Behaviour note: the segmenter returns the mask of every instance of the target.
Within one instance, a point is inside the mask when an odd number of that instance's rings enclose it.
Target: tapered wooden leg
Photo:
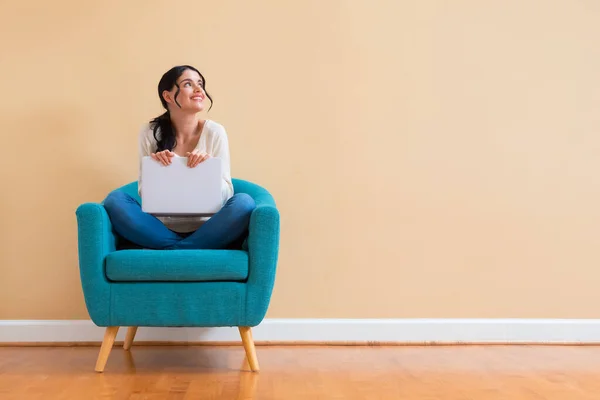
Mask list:
[[[239,329],[245,351],[248,362],[251,370],[254,371],[259,371],[259,366],[256,353],[254,342],[252,336],[251,327],[239,327]]]
[[[105,366],[109,355],[113,346],[119,327],[117,326],[113,326],[111,327],[107,327],[105,333],[96,365],[95,370],[97,372],[103,372]]]
[[[129,327],[126,336],[124,343],[124,347],[123,345],[124,350],[128,350],[130,349],[136,334],[138,327]]]

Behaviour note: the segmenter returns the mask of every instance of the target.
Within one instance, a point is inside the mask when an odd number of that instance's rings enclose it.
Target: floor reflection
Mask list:
[[[243,357],[242,361],[239,365],[239,369],[237,369],[237,399],[242,400],[254,399],[256,395],[260,373],[251,371],[246,357]],[[152,367],[147,366],[140,368],[136,365],[136,354],[135,347],[128,351],[115,349],[112,354],[114,357],[119,352],[122,362],[120,372],[129,375],[135,375],[144,374],[150,372],[160,372],[155,369],[161,369],[160,365],[156,364]],[[205,375],[209,378],[215,372],[205,368],[199,368],[196,370],[191,370],[185,367],[185,371],[181,373],[196,375],[194,379],[198,379]],[[236,368],[230,364],[233,368],[230,369],[230,373],[227,373],[227,379],[222,380],[223,389],[227,385],[231,390],[236,384],[235,376],[236,374]],[[111,375],[110,369],[104,373],[100,374],[102,377]]]

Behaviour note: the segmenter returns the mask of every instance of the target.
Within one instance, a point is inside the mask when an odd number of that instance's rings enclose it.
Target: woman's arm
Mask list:
[[[220,158],[222,161],[222,198],[224,203],[231,197],[233,196],[233,186],[231,176],[230,157],[228,137],[224,128],[217,130],[218,133],[215,136],[215,141],[213,145],[213,150],[211,156]]]
[[[138,175],[138,194],[141,199],[142,173],[142,158],[146,156],[150,156],[152,152],[152,143],[149,136],[150,134],[153,139],[153,133],[147,124],[142,127],[139,133],[138,144],[139,152]]]

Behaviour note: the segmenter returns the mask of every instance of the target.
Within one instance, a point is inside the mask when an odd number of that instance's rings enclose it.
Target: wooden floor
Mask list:
[[[600,399],[600,347],[568,346],[485,346],[393,347],[257,346],[261,372],[244,372],[244,352],[241,346],[134,346],[129,353],[116,345],[111,353],[104,373],[93,372],[99,347],[0,347],[0,399],[45,399],[126,399],[130,400],[157,399],[390,399],[398,400],[419,399],[491,400],[498,399],[559,399],[563,400]]]

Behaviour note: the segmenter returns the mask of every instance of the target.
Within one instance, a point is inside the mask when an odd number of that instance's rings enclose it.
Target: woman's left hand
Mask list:
[[[190,152],[187,153],[188,161],[187,165],[192,168],[197,166],[200,163],[204,161],[209,158],[210,158],[210,155],[204,152],[202,152],[198,150],[195,150],[190,153]]]

